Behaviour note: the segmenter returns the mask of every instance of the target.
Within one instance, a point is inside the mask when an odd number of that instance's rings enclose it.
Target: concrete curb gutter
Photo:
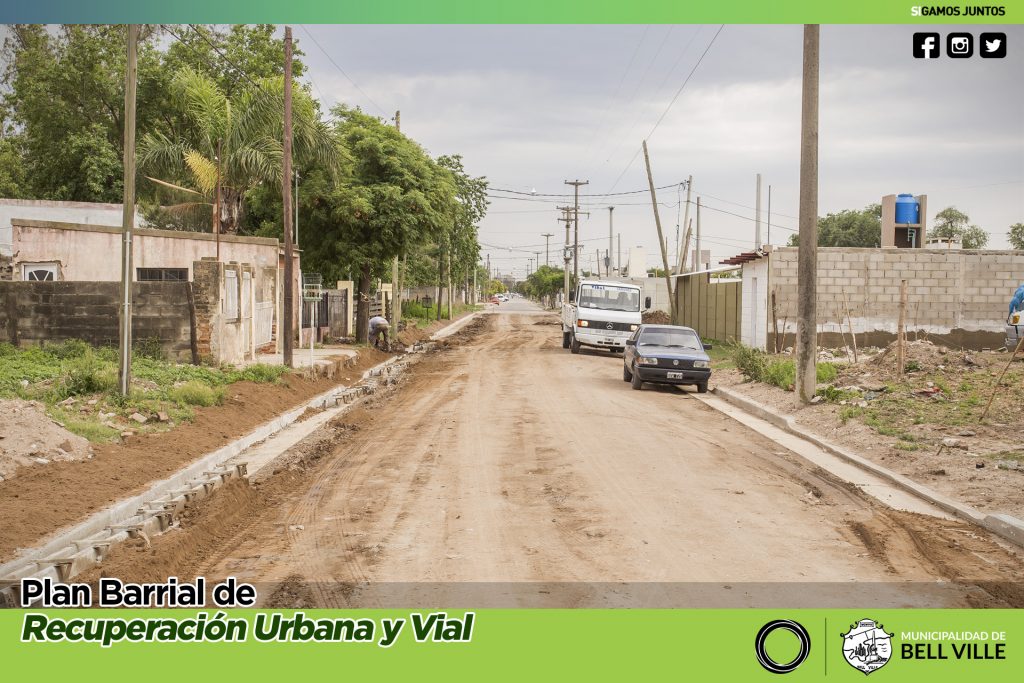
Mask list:
[[[100,563],[112,546],[131,538],[146,538],[167,531],[186,503],[204,498],[216,488],[236,476],[248,476],[247,464],[240,458],[248,449],[278,434],[293,424],[309,409],[321,410],[336,407],[338,412],[349,408],[359,399],[374,392],[380,382],[391,384],[397,374],[408,366],[408,353],[393,357],[363,372],[359,385],[335,387],[294,408],[282,413],[228,444],[199,458],[169,477],[152,484],[143,492],[114,504],[53,536],[37,546],[22,550],[18,556],[0,566],[0,604],[15,604],[11,590],[23,577],[49,578],[62,582]],[[423,352],[433,345],[418,344],[410,353]]]
[[[955,516],[978,525],[1019,546],[1024,547],[1024,521],[1006,514],[986,514],[950,498],[904,476],[806,431],[798,426],[792,416],[777,413],[762,404],[723,387],[717,387],[712,391],[716,396],[754,416],[763,420],[828,452],[851,464],[885,480],[905,491]]]

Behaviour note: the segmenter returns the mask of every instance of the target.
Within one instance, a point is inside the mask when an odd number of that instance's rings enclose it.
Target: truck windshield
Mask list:
[[[638,289],[605,285],[582,285],[579,300],[579,306],[586,308],[630,312],[640,311],[640,293]]]
[[[656,328],[643,331],[638,340],[638,346],[651,345],[682,348],[688,350],[703,350],[703,344],[694,332],[687,330],[676,330],[665,328]]]

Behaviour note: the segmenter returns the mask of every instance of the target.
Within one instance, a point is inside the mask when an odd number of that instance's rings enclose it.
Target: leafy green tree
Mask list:
[[[401,254],[411,253],[416,246],[431,241],[439,241],[444,232],[457,218],[456,184],[451,173],[434,162],[419,145],[384,123],[355,109],[339,106],[333,110],[337,142],[352,156],[351,173],[344,181],[334,184],[318,199],[318,215],[306,225],[306,263],[325,274],[333,263],[349,263],[358,285],[357,340],[365,341],[367,336],[368,300],[372,277],[390,277],[390,260]]]
[[[283,160],[283,78],[265,78],[238,91],[234,97],[229,97],[209,75],[187,67],[177,73],[169,86],[176,105],[184,112],[190,124],[189,130],[178,139],[159,132],[146,134],[139,143],[139,167],[160,177],[147,177],[156,185],[190,197],[189,201],[174,205],[183,210],[193,210],[198,207],[219,205],[220,230],[224,233],[237,233],[243,216],[246,194],[260,184],[280,184]],[[302,89],[296,87],[293,91],[293,151],[298,164],[311,159],[330,168],[336,167],[341,155],[326,125],[320,121],[315,103]]]
[[[1017,223],[1009,227],[1008,235],[1008,239],[1012,248],[1019,250],[1024,250],[1024,223]]]
[[[936,214],[933,226],[929,231],[930,236],[948,239],[952,238],[960,240],[964,249],[983,249],[988,242],[989,236],[983,229],[975,225],[970,224],[969,216],[951,205]]]
[[[881,204],[871,204],[861,210],[844,210],[837,213],[830,213],[818,219],[818,246],[827,247],[880,247],[881,225]],[[799,235],[794,233],[789,237],[788,246],[797,246],[799,242]]]
[[[544,265],[542,265],[527,278],[522,287],[522,293],[528,296],[544,302],[548,305],[552,305],[557,294],[562,291],[564,281],[563,270]]]
[[[122,198],[123,117],[126,27],[63,25],[53,31],[38,25],[10,25],[3,47],[5,104],[9,117],[18,130],[24,181],[19,187],[22,197],[64,200],[120,202]],[[160,68],[160,55],[150,29],[141,35],[138,54],[139,83],[154,79]],[[154,130],[163,125],[159,107],[149,91],[140,88],[137,100],[137,129]],[[9,156],[0,161],[7,168],[15,160]]]

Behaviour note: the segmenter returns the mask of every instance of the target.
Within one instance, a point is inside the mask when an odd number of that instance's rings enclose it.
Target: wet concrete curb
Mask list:
[[[903,490],[955,516],[978,525],[1019,546],[1024,547],[1024,521],[1007,514],[986,514],[950,498],[906,477],[813,434],[799,427],[792,416],[781,414],[758,402],[723,387],[716,387],[712,392],[728,403],[789,433],[811,443],[851,464],[882,478]]]

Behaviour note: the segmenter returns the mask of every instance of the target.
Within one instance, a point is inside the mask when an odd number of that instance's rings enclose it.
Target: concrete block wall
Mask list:
[[[95,345],[114,345],[118,344],[119,282],[16,282],[0,282],[0,339],[18,345],[29,345],[73,339],[80,339]],[[144,282],[133,284],[133,338],[136,344],[156,338],[169,358],[187,362],[191,360],[191,330],[186,288],[187,282]]]
[[[1024,251],[819,248],[818,253],[817,308],[819,333],[840,336],[840,324],[845,323],[844,295],[849,308],[854,331],[865,338],[863,344],[884,344],[893,339],[898,325],[901,280],[907,280],[906,326],[908,330],[951,345],[972,348],[996,348],[1001,346],[1008,303],[1014,291],[1024,280]],[[797,292],[797,248],[777,248],[770,254],[770,284],[765,296],[776,291],[779,321],[788,317],[787,334],[795,331]]]
[[[240,363],[253,357],[255,353],[254,305],[260,294],[256,292],[264,286],[256,280],[254,268],[249,264],[225,263],[205,258],[192,264],[193,282],[193,291],[196,313],[196,326],[197,348],[200,357],[216,363]],[[225,315],[226,283],[225,270],[235,270],[239,275],[233,281],[239,289],[239,315],[230,319]],[[253,285],[247,309],[243,304],[241,296],[242,275],[245,271],[253,275]],[[245,310],[249,312],[249,317],[242,317]]]

